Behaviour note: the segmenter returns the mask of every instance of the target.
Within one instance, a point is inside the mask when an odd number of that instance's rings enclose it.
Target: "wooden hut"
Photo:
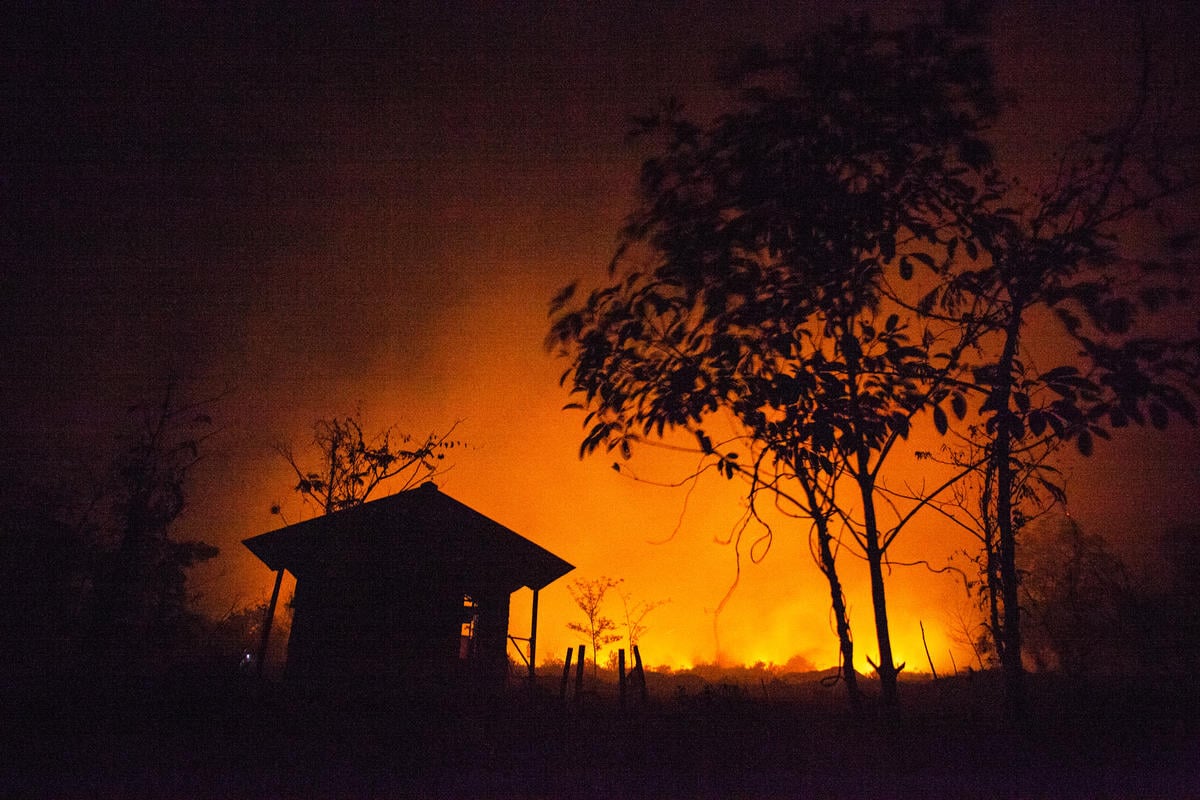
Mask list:
[[[420,487],[244,540],[245,546],[280,576],[285,569],[296,577],[294,609],[285,673],[289,678],[318,683],[364,680],[403,687],[470,684],[492,687],[502,685],[508,670],[507,651],[510,594],[524,586],[534,590],[528,653],[531,675],[536,649],[538,591],[574,568],[569,563],[426,483]]]

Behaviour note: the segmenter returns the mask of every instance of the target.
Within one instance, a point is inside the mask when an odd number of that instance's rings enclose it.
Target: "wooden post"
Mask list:
[[[531,689],[536,685],[536,670],[535,666],[536,660],[537,626],[538,619],[539,589],[533,589],[530,633],[529,640],[528,665],[528,675]]]
[[[623,709],[626,704],[626,690],[625,651],[623,648],[618,650],[618,666],[619,688],[619,699],[620,705]]]
[[[636,674],[639,685],[641,703],[645,704],[648,699],[648,695],[644,673],[643,665],[638,645],[634,645],[633,650]]]
[[[277,572],[272,593],[265,616],[256,671],[257,677],[262,678],[269,639],[275,613],[282,580],[285,570],[281,568]]]
[[[565,700],[568,686],[573,653],[572,648],[568,647],[565,656],[560,688],[560,700]]]
[[[582,644],[577,647],[577,656],[575,688],[577,701],[580,699],[583,688],[586,647]]]

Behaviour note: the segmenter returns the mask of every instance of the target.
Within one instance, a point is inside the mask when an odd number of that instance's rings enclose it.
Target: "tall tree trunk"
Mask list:
[[[989,455],[989,459],[984,466],[984,480],[979,500],[982,541],[984,549],[985,594],[988,612],[988,628],[997,658],[1001,658],[1004,646],[1001,613],[1002,584],[1000,578],[995,516],[992,503],[995,490],[995,464]]]
[[[993,461],[996,477],[998,550],[1003,612],[1002,646],[999,653],[1010,711],[1018,721],[1025,719],[1024,671],[1021,657],[1022,647],[1020,626],[1019,575],[1016,565],[1016,546],[1012,504],[1014,481],[1011,460],[1014,433],[1013,416],[1009,409],[1011,396],[1012,372],[1018,348],[1024,305],[1019,297],[1013,297],[1011,313],[1001,357],[997,365],[996,381],[993,391],[993,405],[998,415],[993,453]]]
[[[1011,497],[1012,481],[1011,468],[1007,466],[1010,449],[1010,441],[1007,435],[1000,437],[996,453],[1001,465],[998,471],[998,487],[1000,494],[998,500],[999,563],[1002,592],[1003,620],[1003,646],[999,653],[1011,711],[1017,719],[1023,718],[1025,711],[1024,684],[1024,671],[1021,657],[1022,645],[1020,626],[1019,590],[1019,576],[1016,566],[1016,547],[1012,516]]]
[[[1002,584],[999,571],[999,557],[993,535],[986,544],[987,595],[989,618],[989,628],[992,638],[992,642],[997,658],[1002,659],[1005,644],[1003,634],[1004,628],[1001,617]]]
[[[874,665],[880,679],[882,699],[886,706],[895,706],[898,698],[898,676],[900,669],[894,664],[887,613],[884,578],[882,566],[883,550],[880,545],[880,537],[874,504],[873,481],[869,471],[869,455],[860,450],[858,457],[858,472],[856,476],[863,502],[864,520],[864,535],[870,576],[872,599],[879,656],[879,663]]]

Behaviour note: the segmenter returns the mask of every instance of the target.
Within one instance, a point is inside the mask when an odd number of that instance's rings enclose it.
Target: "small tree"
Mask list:
[[[1029,528],[1021,538],[1021,609],[1026,631],[1025,650],[1040,668],[1056,668],[1069,675],[1078,676],[1090,670],[1101,652],[1111,656],[1116,650],[1114,638],[1119,630],[1119,614],[1128,583],[1122,563],[1108,548],[1103,537],[1085,534],[1077,523],[1068,516]]]
[[[441,434],[431,433],[420,441],[409,434],[400,432],[393,426],[371,436],[364,434],[360,412],[352,415],[319,419],[314,423],[312,443],[316,450],[315,463],[305,467],[290,445],[280,444],[275,448],[298,477],[294,490],[325,514],[362,504],[383,483],[396,492],[407,490],[420,482],[431,480],[441,473],[446,451],[462,443],[451,438],[457,423]],[[277,504],[271,509],[275,513],[281,513]]]
[[[601,613],[601,606],[608,591],[617,587],[623,581],[603,576],[590,581],[576,579],[568,588],[570,595],[586,619],[585,623],[571,622],[566,625],[569,629],[588,636],[591,643],[593,666],[593,679],[597,675],[599,653],[604,646],[619,641],[622,637],[616,633],[617,625],[615,621]]]
[[[977,658],[982,650],[991,662],[1002,663],[1002,650],[1006,643],[1004,636],[1002,562],[997,517],[998,506],[996,464],[975,441],[982,435],[979,425],[970,425],[965,432],[950,430],[948,435],[962,444],[962,449],[945,444],[937,454],[923,451],[916,453],[918,460],[933,461],[954,470],[958,477],[943,495],[929,500],[926,505],[978,541],[977,549],[964,549],[953,555],[945,569],[961,573],[967,590],[976,597],[982,620],[960,611],[953,623],[959,644],[970,644]],[[1063,443],[1058,439],[1042,437],[1033,439],[1011,453],[1011,521],[1015,532],[1054,509],[1067,498],[1061,486],[1059,471],[1049,463]],[[973,576],[953,564],[957,556],[964,556],[973,568]],[[978,633],[969,632],[978,627]]]
[[[946,610],[945,619],[951,641],[958,646],[969,649],[980,670],[986,670],[993,660],[994,651],[988,625],[981,616],[981,610],[972,597],[966,597],[957,605]]]
[[[645,621],[649,614],[658,608],[670,602],[669,599],[650,601],[634,601],[630,592],[620,592],[624,616],[625,638],[628,644],[630,652],[638,645],[641,638],[648,630]]]

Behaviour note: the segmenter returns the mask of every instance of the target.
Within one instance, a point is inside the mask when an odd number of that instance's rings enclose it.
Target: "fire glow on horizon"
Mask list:
[[[695,487],[662,488],[649,481],[675,482],[695,469],[695,457],[648,449],[637,454],[620,473],[612,469],[614,458],[597,455],[580,461],[581,414],[561,410],[568,399],[556,383],[563,365],[542,351],[546,312],[526,298],[537,295],[536,276],[496,265],[509,282],[488,305],[480,304],[432,346],[428,376],[437,391],[412,395],[382,354],[366,382],[345,387],[346,393],[359,391],[367,424],[396,422],[418,435],[463,419],[455,434],[468,444],[450,455],[450,468],[437,482],[445,492],[575,564],[577,569],[541,592],[537,660],[558,659],[582,640],[565,625],[580,618],[565,588],[573,579],[620,578],[633,601],[670,600],[652,613],[640,648],[649,665],[681,668],[701,663],[836,666],[839,652],[830,616],[827,585],[810,557],[805,520],[779,520],[769,552],[757,562],[759,529],[750,527],[736,551],[730,540],[745,506],[742,483],[707,474]],[[959,572],[934,573],[921,566],[894,566],[887,580],[889,614],[896,659],[909,672],[928,672],[925,644],[940,675],[972,665],[974,654],[952,632],[971,602]],[[309,514],[289,492],[292,478],[283,462],[262,452],[235,520],[244,537],[281,526],[266,510],[281,499],[290,522]],[[1113,537],[1121,517],[1112,512],[1114,470],[1122,466],[1101,452],[1094,460],[1070,463],[1071,512],[1089,528]],[[1146,475],[1145,490],[1167,492],[1188,474],[1187,449],[1165,445],[1181,430],[1120,436],[1113,447]],[[922,558],[937,568],[976,542],[933,515],[925,515],[898,538],[892,557],[897,564]],[[868,673],[867,655],[873,657],[873,617],[865,564],[845,548],[839,560],[856,641],[856,668]],[[236,547],[229,562],[237,566],[222,582],[249,588],[245,601],[268,596],[272,578],[264,566]],[[292,409],[290,437],[300,445],[313,418],[333,412],[316,398]],[[918,421],[904,452],[933,449],[941,443],[929,420]],[[509,633],[528,635],[529,591],[514,594]],[[620,624],[623,610],[614,594],[603,611]],[[1162,510],[1163,521],[1187,514],[1185,506]],[[716,611],[736,577],[738,583],[718,617]],[[888,479],[905,480],[901,469]]]
[[[739,543],[741,573],[731,539],[743,510],[742,484],[709,474],[690,489],[652,486],[611,469],[612,460],[597,456],[581,461],[576,456],[580,434],[578,414],[561,412],[562,397],[554,382],[559,363],[538,353],[532,360],[516,335],[511,353],[495,349],[460,390],[495,398],[491,417],[466,417],[458,431],[469,446],[452,454],[450,470],[437,479],[445,492],[575,564],[576,570],[540,592],[538,662],[562,658],[566,650],[584,641],[565,626],[580,617],[566,589],[571,580],[616,577],[633,602],[669,600],[649,616],[640,649],[649,665],[682,668],[701,663],[794,665],[822,669],[836,666],[839,654],[830,619],[828,590],[808,551],[808,524],[803,520],[777,520],[769,552],[754,544],[764,531],[751,527]],[[923,622],[935,668],[941,673],[971,663],[970,650],[951,641],[952,610],[961,608],[967,594],[958,574],[933,574],[921,567],[902,567],[888,579],[889,603],[897,660],[907,662],[909,671],[929,671],[919,628]],[[857,669],[867,673],[873,621],[865,566],[846,550],[841,559],[852,622],[859,642]],[[910,551],[939,564],[930,547],[945,556],[970,544],[968,537],[938,526],[912,529],[897,541],[897,561]],[[261,521],[255,533],[279,526],[280,518],[267,515],[268,505],[284,497],[286,518],[293,522],[306,513],[295,499],[286,499],[289,474],[277,463],[264,465],[269,490],[246,512]],[[648,479],[675,480],[695,467],[694,457],[648,450],[629,463],[633,472]],[[264,598],[271,589],[271,574],[253,558],[242,554],[235,578]],[[525,589],[513,596],[509,633],[518,637],[528,635],[530,592]],[[541,338],[541,317],[531,314],[524,324],[512,318],[482,324]],[[604,612],[621,626],[623,610],[615,590],[607,598]],[[386,401],[363,405],[367,419],[391,419]],[[538,452],[525,458],[513,454],[522,442],[538,442]],[[542,375],[548,390],[529,392],[529,372]],[[523,403],[524,415],[509,415],[506,398]],[[905,447],[923,449],[930,443],[916,434]],[[515,371],[485,365],[524,363],[527,369]]]
[[[645,153],[623,141],[628,119],[675,95],[699,118],[720,107],[713,75],[726,46],[764,37],[773,43],[838,18],[847,10],[833,3],[764,3],[747,8],[652,3],[618,14],[601,5],[534,13],[523,7],[408,3],[376,19],[366,7],[313,13],[308,23],[235,7],[194,10],[33,14],[13,76],[10,154],[0,182],[16,198],[8,228],[16,242],[5,287],[13,324],[0,339],[0,362],[15,411],[3,416],[5,447],[77,452],[81,440],[107,437],[123,407],[142,400],[168,366],[183,371],[203,396],[222,395],[211,411],[217,426],[177,535],[216,543],[222,555],[194,571],[192,585],[210,615],[266,600],[274,577],[239,542],[282,525],[268,510],[280,501],[289,522],[304,518],[288,468],[271,449],[280,441],[302,447],[314,420],[361,409],[368,429],[393,425],[419,436],[461,421],[449,472],[437,480],[443,491],[577,565],[541,594],[538,659],[557,658],[580,640],[565,625],[579,616],[565,588],[572,579],[620,578],[634,601],[670,600],[650,615],[641,648],[649,665],[803,661],[824,669],[838,662],[827,585],[811,560],[804,521],[780,521],[768,556],[751,559],[752,528],[740,546],[740,576],[730,536],[743,511],[742,484],[708,476],[690,492],[636,482],[601,455],[580,462],[581,415],[563,412],[562,368],[543,348],[548,300],[566,282],[601,283]],[[1137,70],[1133,14],[1066,11],[1024,0],[996,5],[995,52],[1000,83],[1024,95],[998,135],[998,154],[1036,174],[1055,166],[1055,149],[1077,131],[1109,124]],[[1165,528],[1197,515],[1196,431],[1126,433],[1088,462],[1067,463],[1072,515],[1129,554],[1146,515]],[[968,598],[959,575],[896,565],[886,584],[893,645],[910,672],[927,670],[920,623],[939,674],[972,659],[950,634],[954,613]],[[1151,19],[1192,100],[1194,5],[1168,2]],[[923,558],[936,566],[974,541],[926,517],[896,540],[895,561]],[[865,569],[847,549],[839,558],[862,672],[874,652],[872,611]],[[646,480],[678,482],[695,462],[646,452],[630,464]],[[851,6],[891,25],[940,9],[940,1],[899,5],[866,0]],[[526,634],[529,592],[514,596],[510,632]],[[935,443],[927,429],[905,445],[910,452]],[[604,612],[620,624],[621,606],[615,596]]]

